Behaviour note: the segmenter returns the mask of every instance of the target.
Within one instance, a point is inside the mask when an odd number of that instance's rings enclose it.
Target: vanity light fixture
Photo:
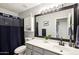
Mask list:
[[[61,4],[57,6],[47,8],[47,9],[41,11],[41,14],[46,14],[47,13],[59,11],[61,8],[68,6],[68,4],[66,3],[62,4]],[[72,5],[71,3],[70,5]]]

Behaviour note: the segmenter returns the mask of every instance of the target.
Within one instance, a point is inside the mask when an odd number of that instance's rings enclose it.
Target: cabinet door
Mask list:
[[[26,55],[31,55],[32,54],[32,50],[28,48],[26,50]]]
[[[42,54],[43,54],[43,49],[35,46],[33,46],[33,50],[38,52]]]
[[[32,49],[32,45],[31,44],[27,44],[27,48]]]
[[[44,55],[59,55],[57,53],[51,52],[47,50],[44,50]]]
[[[39,53],[40,52],[32,51],[32,54],[35,55],[43,55]]]

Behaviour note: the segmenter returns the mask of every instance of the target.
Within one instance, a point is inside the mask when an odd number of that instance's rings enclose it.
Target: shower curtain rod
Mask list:
[[[18,19],[23,19],[23,18],[16,16],[15,16],[8,14],[0,12],[0,16],[9,17],[9,18]]]

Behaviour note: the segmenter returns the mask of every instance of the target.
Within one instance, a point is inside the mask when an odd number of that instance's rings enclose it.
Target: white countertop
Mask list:
[[[62,46],[58,44],[58,41],[54,40],[48,40],[48,42],[46,44],[44,38],[36,38],[34,39],[26,42],[26,43],[39,47],[50,51],[58,53],[64,55],[79,55],[79,49],[78,49],[71,47],[69,47],[66,43],[65,46]],[[63,52],[61,52],[62,49]]]

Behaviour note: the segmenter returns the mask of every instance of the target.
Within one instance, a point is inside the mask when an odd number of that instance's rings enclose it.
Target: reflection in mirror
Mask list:
[[[65,39],[69,40],[70,38],[70,33],[69,35],[70,31],[70,29],[69,31],[70,26],[72,31],[74,27],[74,10],[75,9],[71,8],[69,9],[68,9],[60,11],[53,13],[51,13],[43,15],[36,16],[36,23],[38,23],[38,25],[36,25],[36,32],[39,34],[36,36],[42,37],[46,35],[46,36],[51,35],[51,38],[61,38],[61,36],[64,40]],[[72,26],[71,27],[71,25],[72,25]]]
[[[60,37],[64,38],[69,39],[69,36],[67,30],[67,18],[60,18],[62,19],[57,19],[56,22],[56,37],[58,38],[62,38]]]

